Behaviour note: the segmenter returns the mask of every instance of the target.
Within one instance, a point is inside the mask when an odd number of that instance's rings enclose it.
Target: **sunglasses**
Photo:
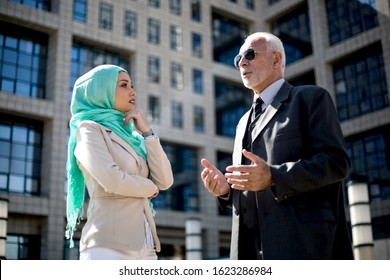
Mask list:
[[[258,52],[273,52],[271,51],[255,51],[254,49],[250,48],[245,51],[244,51],[242,55],[239,54],[235,56],[234,61],[234,66],[237,68],[239,68],[239,64],[243,56],[248,60],[251,61],[255,58],[255,53]]]

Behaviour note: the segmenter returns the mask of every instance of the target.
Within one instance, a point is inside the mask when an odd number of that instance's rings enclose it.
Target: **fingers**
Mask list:
[[[252,162],[256,164],[257,163],[259,163],[263,160],[260,157],[244,149],[243,149],[242,153],[244,153],[242,154]]]
[[[150,128],[142,110],[136,109],[135,109],[124,114],[124,123],[126,127],[131,121],[134,121],[134,124],[137,129],[142,132],[150,131],[149,130]]]
[[[205,168],[214,169],[212,170],[216,170],[218,169],[207,160],[208,159],[202,158],[201,161],[202,166]]]

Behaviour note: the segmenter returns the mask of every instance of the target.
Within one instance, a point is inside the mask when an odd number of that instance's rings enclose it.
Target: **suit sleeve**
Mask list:
[[[332,100],[328,92],[321,88],[316,87],[317,90],[306,99],[306,113],[302,112],[296,112],[302,118],[301,122],[304,128],[302,134],[302,146],[301,153],[298,160],[284,163],[271,165],[271,171],[275,186],[271,187],[274,194],[278,201],[285,200],[301,193],[311,191],[342,180],[349,174],[351,165],[349,157],[346,152],[344,140],[339,121],[338,115],[336,111]]]
[[[113,193],[125,196],[138,197],[150,197],[157,191],[157,187],[152,181],[145,177],[126,173],[116,164],[107,147],[103,136],[99,127],[90,122],[82,122],[79,126],[77,132],[77,143],[75,151],[75,155],[82,170],[86,172],[102,186],[106,192]]]

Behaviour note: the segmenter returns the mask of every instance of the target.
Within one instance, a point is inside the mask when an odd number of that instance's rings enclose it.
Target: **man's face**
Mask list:
[[[260,93],[267,87],[275,81],[276,70],[274,66],[275,56],[275,52],[270,51],[265,41],[260,39],[254,39],[243,44],[240,50],[241,59],[236,63],[239,68],[241,76],[244,86],[252,90],[256,93]],[[255,55],[245,57],[245,52],[249,50],[249,49],[253,49]],[[251,50],[248,53],[251,54]]]

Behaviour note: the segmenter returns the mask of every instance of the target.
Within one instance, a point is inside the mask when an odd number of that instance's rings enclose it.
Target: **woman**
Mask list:
[[[67,214],[68,222],[66,235],[71,241],[71,247],[73,247],[72,236],[81,217],[86,185],[90,198],[87,213],[87,221],[82,230],[80,245],[80,259],[157,259],[157,254],[160,250],[160,244],[157,234],[150,200],[158,194],[160,190],[166,190],[174,183],[171,166],[157,136],[155,136],[141,110],[136,109],[136,92],[127,71],[115,65],[101,65],[89,71],[77,80],[74,87],[71,105],[70,137],[69,141],[67,166],[68,178]],[[132,129],[137,129],[140,133]]]

